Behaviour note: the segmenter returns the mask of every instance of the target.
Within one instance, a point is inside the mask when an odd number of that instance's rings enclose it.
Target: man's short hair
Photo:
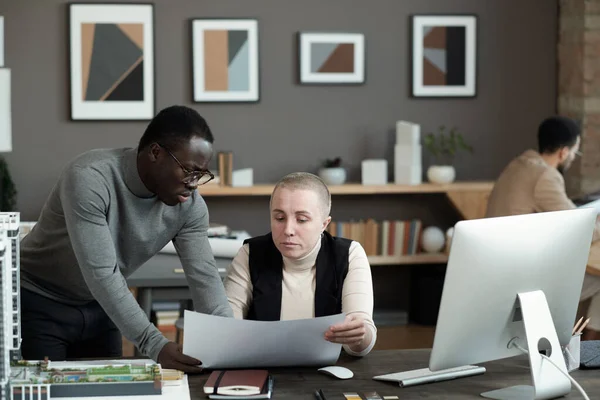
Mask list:
[[[160,144],[172,150],[176,149],[194,137],[199,137],[213,144],[214,139],[211,131],[205,119],[196,111],[186,106],[174,105],[160,111],[152,120],[147,127],[139,142],[138,151],[143,149],[155,142]]]
[[[319,200],[324,217],[328,217],[331,210],[331,196],[327,186],[322,179],[315,175],[307,172],[294,172],[285,176],[276,183],[271,196],[272,199],[276,191],[281,188],[286,188],[294,190],[300,189],[301,190],[313,190],[318,196]]]
[[[572,119],[560,116],[554,116],[544,120],[539,126],[538,131],[538,147],[540,154],[550,154],[555,152],[564,147],[572,147],[577,143],[577,139],[580,134],[580,130],[578,124]]]

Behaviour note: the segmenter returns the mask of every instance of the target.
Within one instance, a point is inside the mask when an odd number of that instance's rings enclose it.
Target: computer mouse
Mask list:
[[[326,366],[328,367],[323,367],[317,370],[320,372],[334,377],[335,377],[339,379],[349,379],[353,377],[353,372],[350,370],[344,367],[338,366]]]

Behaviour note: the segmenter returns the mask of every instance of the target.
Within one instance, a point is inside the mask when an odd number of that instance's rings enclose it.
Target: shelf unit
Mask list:
[[[395,256],[368,256],[369,263],[373,266],[380,265],[400,265],[431,264],[435,264],[446,263],[448,260],[448,255],[444,253],[434,254],[428,254],[424,253],[422,254]]]
[[[333,185],[328,187],[332,195],[358,195],[391,194],[440,193],[457,192],[490,192],[493,186],[493,182],[482,181],[478,182],[457,182],[449,184],[439,184],[425,183],[417,185],[398,185],[394,184],[378,185],[363,185],[359,183],[351,183],[340,185]],[[199,192],[204,196],[270,196],[275,184],[260,184],[247,187],[237,187],[225,186],[210,183],[206,185],[199,186]]]
[[[449,184],[439,184],[425,183],[417,185],[398,185],[394,184],[380,185],[363,185],[359,183],[352,183],[329,186],[329,190],[333,196],[346,195],[390,195],[423,194],[445,194],[447,198],[464,219],[475,219],[484,217],[489,195],[493,187],[493,182],[483,181],[474,181],[472,182],[457,182]],[[218,184],[209,184],[198,187],[199,193],[204,197],[237,197],[270,196],[275,184],[259,184],[248,187],[238,187],[222,186]],[[406,265],[447,263],[448,255],[444,253],[436,254],[427,254],[423,254],[396,256],[369,256],[370,265]]]

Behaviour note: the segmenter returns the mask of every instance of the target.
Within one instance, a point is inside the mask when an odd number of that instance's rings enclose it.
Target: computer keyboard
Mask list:
[[[426,383],[446,380],[482,374],[486,371],[484,367],[470,365],[436,371],[432,371],[428,368],[392,373],[373,377],[374,380],[397,382],[403,387]]]
[[[431,371],[427,368],[420,369],[408,371],[399,372],[388,374],[382,376],[388,377],[395,380],[400,379],[410,379],[428,376],[433,376],[445,374],[454,372],[467,371],[479,368],[478,366],[469,365],[453,368],[437,371]]]

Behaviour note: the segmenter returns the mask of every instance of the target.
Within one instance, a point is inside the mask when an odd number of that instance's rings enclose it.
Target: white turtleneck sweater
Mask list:
[[[300,259],[294,260],[284,257],[281,309],[280,320],[306,319],[315,317],[314,302],[316,283],[316,260],[321,244],[321,240],[317,240],[315,247],[305,256]],[[349,346],[344,345],[345,351],[351,355],[364,356],[371,351],[376,341],[376,328],[372,318],[374,301],[371,271],[367,256],[362,246],[358,242],[352,241],[349,251],[349,266],[347,275],[344,281],[342,293],[342,312],[349,314],[356,313],[362,316],[368,329],[372,330],[371,341],[365,349],[360,353],[352,351]],[[242,319],[246,317],[252,301],[253,288],[249,268],[249,245],[245,244],[238,252],[228,269],[224,283],[227,296],[235,318]]]

